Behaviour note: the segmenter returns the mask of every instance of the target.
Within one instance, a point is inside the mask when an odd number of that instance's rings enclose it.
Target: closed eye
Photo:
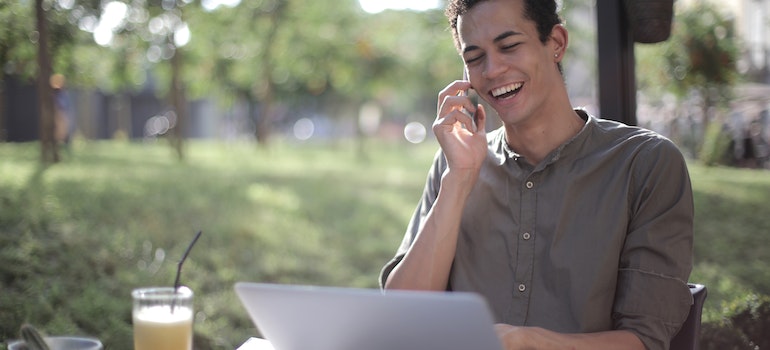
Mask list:
[[[466,59],[465,60],[466,65],[470,65],[481,60],[483,57],[483,55],[480,55],[478,56]]]
[[[519,43],[514,43],[514,44],[502,46],[501,50],[510,50],[515,48],[521,44]]]

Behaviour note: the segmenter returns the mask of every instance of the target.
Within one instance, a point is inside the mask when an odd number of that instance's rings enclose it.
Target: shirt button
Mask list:
[[[530,233],[528,232],[526,232],[522,234],[522,238],[525,240],[529,240],[531,237]]]
[[[526,184],[525,184],[528,189],[532,189],[534,187],[534,183],[531,181],[527,181]]]
[[[520,292],[524,292],[526,289],[526,288],[525,284],[520,284],[518,285],[518,289]]]

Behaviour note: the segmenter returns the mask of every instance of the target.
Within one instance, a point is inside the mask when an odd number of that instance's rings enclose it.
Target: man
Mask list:
[[[692,266],[693,202],[685,160],[672,142],[650,131],[602,119],[572,108],[559,67],[568,43],[568,31],[561,25],[554,0],[451,0],[446,11],[470,81],[455,80],[439,93],[437,118],[432,127],[441,148],[430,171],[424,192],[395,258],[384,267],[380,279],[384,289],[402,289],[473,291],[485,296],[496,318],[496,331],[506,349],[665,349],[687,316],[692,299],[686,283]],[[487,115],[482,105],[474,105],[463,93],[472,88],[496,111],[504,126],[487,134],[484,128]]]

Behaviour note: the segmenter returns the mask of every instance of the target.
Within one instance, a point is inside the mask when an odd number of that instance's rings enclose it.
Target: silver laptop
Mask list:
[[[502,350],[501,345],[494,332],[492,316],[484,299],[479,295],[471,293],[451,292],[389,291],[385,293],[375,289],[365,289],[253,283],[240,282],[235,284],[235,290],[257,328],[276,350],[492,350]]]

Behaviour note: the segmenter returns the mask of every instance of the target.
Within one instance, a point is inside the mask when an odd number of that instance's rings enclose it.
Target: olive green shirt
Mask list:
[[[651,131],[597,118],[577,109],[587,123],[578,134],[555,150],[534,167],[508,148],[503,128],[488,133],[488,155],[464,208],[454,261],[450,273],[448,290],[478,292],[486,298],[497,322],[526,326],[537,326],[559,332],[582,333],[621,329],[636,333],[648,349],[665,349],[687,316],[692,299],[687,283],[692,266],[693,222],[694,213],[690,180],[683,156],[671,141]],[[438,194],[442,175],[448,164],[440,150],[429,173],[424,192],[395,257],[383,268],[380,278],[382,284],[410,247]]]

